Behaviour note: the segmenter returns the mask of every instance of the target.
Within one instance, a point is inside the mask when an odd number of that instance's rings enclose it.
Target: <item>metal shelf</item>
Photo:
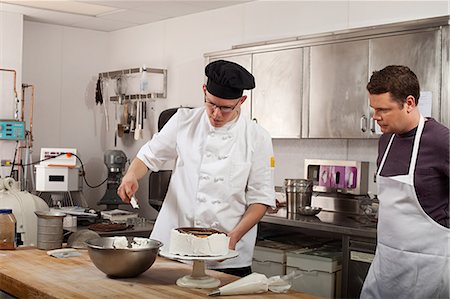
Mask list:
[[[167,69],[150,68],[146,68],[147,73],[159,74],[163,76],[163,92],[156,92],[145,94],[125,94],[121,96],[111,96],[110,101],[118,102],[121,104],[125,101],[131,101],[131,102],[147,100],[153,100],[165,98],[167,97]],[[126,69],[99,73],[99,76],[103,79],[117,79],[124,76],[129,76],[133,74],[140,73],[142,72],[142,68],[129,68],[131,69]]]
[[[151,93],[147,94],[138,94],[126,95],[122,96],[122,100],[127,101],[134,102],[146,100],[155,100],[161,98],[166,98],[166,93]],[[117,102],[119,101],[119,96],[111,96],[110,99],[110,101]]]

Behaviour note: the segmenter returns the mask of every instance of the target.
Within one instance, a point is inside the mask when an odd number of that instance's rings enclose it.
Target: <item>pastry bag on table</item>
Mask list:
[[[207,295],[211,296],[232,295],[248,294],[263,293],[268,291],[268,278],[263,274],[255,273],[246,276],[240,279],[228,284],[223,286]]]

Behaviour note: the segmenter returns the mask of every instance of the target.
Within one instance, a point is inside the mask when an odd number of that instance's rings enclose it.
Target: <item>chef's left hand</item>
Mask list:
[[[233,231],[232,230],[229,234],[228,232],[228,237],[230,237],[229,245],[229,249],[234,250],[235,250],[236,246],[236,245],[240,239],[240,237],[238,237],[237,233]]]

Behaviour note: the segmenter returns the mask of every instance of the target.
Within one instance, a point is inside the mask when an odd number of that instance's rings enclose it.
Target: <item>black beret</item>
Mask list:
[[[243,67],[238,64],[229,61],[219,60],[208,64],[205,69],[205,74],[208,78],[206,86],[208,92],[217,97],[224,99],[236,99],[242,96],[244,90],[254,89],[255,85],[255,81],[253,75],[250,73]]]

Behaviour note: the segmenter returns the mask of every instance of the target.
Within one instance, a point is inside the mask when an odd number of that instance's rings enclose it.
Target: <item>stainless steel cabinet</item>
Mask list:
[[[248,94],[249,98],[243,107],[276,138],[378,138],[375,122],[371,118],[372,113],[369,103],[366,85],[373,71],[381,69],[390,64],[402,64],[408,66],[418,75],[422,91],[429,91],[432,96],[432,116],[445,124],[449,125],[450,87],[448,83],[450,76],[449,60],[450,37],[449,16],[441,17],[376,26],[315,35],[236,46],[231,50],[205,54],[208,60],[227,59],[241,64],[254,74],[256,79],[256,88]]]
[[[253,92],[252,105],[252,118],[268,130],[273,138],[301,138],[301,108],[302,68],[303,50],[299,47],[294,49],[257,53],[253,55],[253,73],[256,79],[256,87]]]
[[[368,101],[366,89],[369,58],[369,44],[368,40],[344,42],[314,46],[310,48],[309,96],[308,101],[309,111],[305,112],[309,120],[307,137],[312,138],[361,138],[368,137],[367,122],[368,117],[367,113]]]
[[[256,88],[251,91],[244,92],[248,97],[242,106],[243,111],[247,112],[250,117],[260,124],[270,133],[273,138],[301,138],[301,99],[303,50],[300,48],[235,55],[225,55],[211,56],[209,61],[214,61],[222,59],[238,63],[244,67],[255,76]]]
[[[370,74],[375,70],[379,70],[388,65],[407,65],[417,76],[420,83],[421,91],[427,91],[431,92],[432,98],[432,116],[440,121],[441,78],[441,31],[435,30],[420,32],[370,39]]]
[[[431,29],[405,33],[396,33],[363,40],[322,45],[311,47],[310,72],[308,123],[307,137],[312,138],[377,138],[380,131],[372,117],[373,112],[369,105],[366,84],[374,70],[379,70],[388,65],[405,65],[409,67],[415,72],[419,79],[422,91],[429,91],[432,95],[432,116],[440,121],[441,101],[441,29]]]

